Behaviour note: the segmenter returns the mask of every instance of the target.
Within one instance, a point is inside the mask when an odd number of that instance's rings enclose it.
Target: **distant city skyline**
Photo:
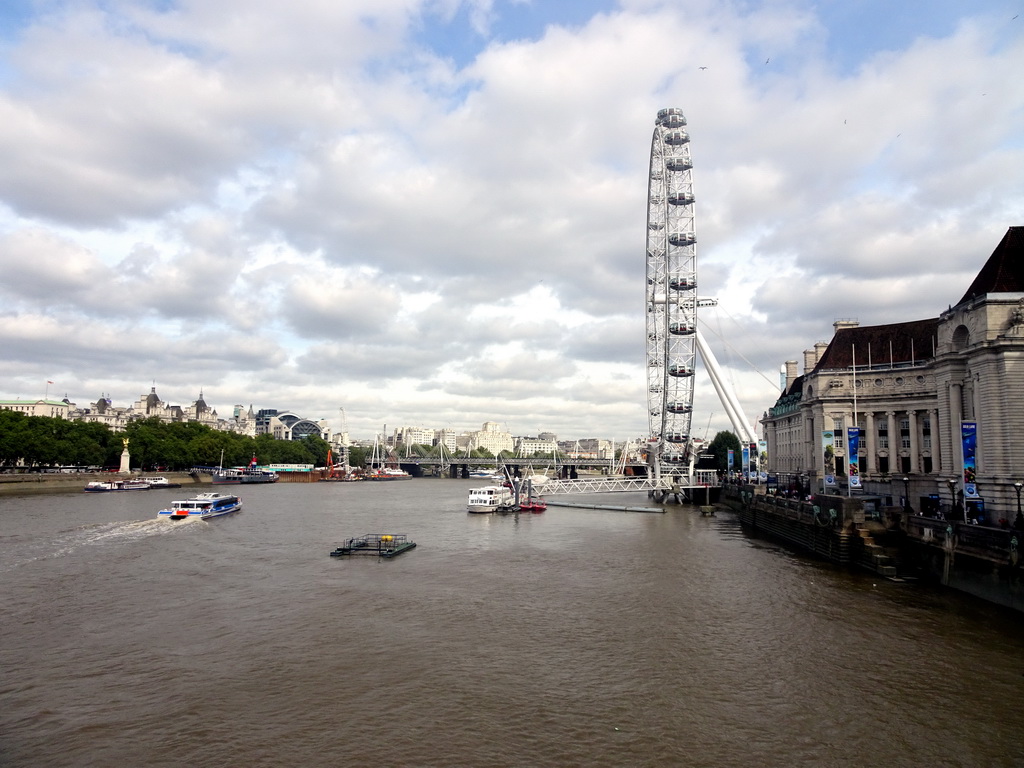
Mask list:
[[[196,399],[174,402],[161,396],[155,385],[151,385],[149,393],[140,393],[137,397],[121,402],[105,393],[84,401],[73,398],[67,392],[63,396],[31,397],[0,398],[0,405],[17,400],[27,404],[39,402],[67,403],[79,410],[93,409],[101,397],[106,398],[111,408],[118,409],[137,408],[151,394],[156,395],[162,405],[182,411],[184,420],[196,420],[197,403],[203,402],[203,409],[211,412],[222,421],[230,421],[238,415],[234,412],[240,408],[257,416],[264,411],[271,410],[284,413],[297,413],[285,405],[257,407],[254,403],[247,405],[239,403],[219,407],[209,404],[201,391]],[[339,415],[336,420],[322,419],[306,414],[301,414],[303,419],[326,422],[332,435],[347,433],[353,442],[371,442],[379,436],[389,440],[397,434],[407,430],[437,432],[448,430],[457,436],[489,429],[487,425],[494,425],[491,429],[495,431],[499,424],[492,419],[473,425],[438,427],[424,423],[382,424],[380,430],[365,434],[354,434],[348,424],[347,414],[344,418]],[[515,439],[536,439],[545,435],[552,436],[559,441],[602,440],[611,439],[597,434],[562,436],[549,430],[541,430],[530,433],[507,433]],[[638,435],[630,439],[634,440],[642,437]]]
[[[691,139],[699,294],[719,302],[696,317],[751,425],[778,399],[782,363],[816,340],[828,340],[837,317],[874,325],[927,317],[958,297],[1007,227],[1023,224],[1024,182],[1020,160],[1024,20],[1014,0],[824,3],[813,0],[765,0],[728,4],[689,0],[599,0],[590,4],[492,0],[251,3],[246,0],[134,2],[49,0],[0,3],[0,398],[41,397],[45,392],[131,402],[139,382],[155,382],[168,402],[188,403],[201,391],[212,404],[275,404],[337,424],[344,407],[351,434],[371,435],[392,424],[461,428],[494,419],[512,432],[633,438],[647,432],[644,299],[648,157],[657,110],[680,107]],[[698,362],[692,432],[710,436],[732,426]]]

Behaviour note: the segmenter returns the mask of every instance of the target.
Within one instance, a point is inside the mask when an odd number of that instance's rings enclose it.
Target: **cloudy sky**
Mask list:
[[[720,301],[699,320],[752,423],[776,399],[780,365],[831,334],[836,318],[856,318],[864,325],[930,318],[959,298],[1009,226],[1024,224],[1024,7],[1018,0],[592,0],[4,0],[0,5],[0,398],[65,396],[83,406],[103,393],[125,406],[153,387],[170,404],[189,405],[200,393],[223,417],[236,403],[295,411],[340,426],[341,408],[356,439],[401,425],[468,430],[492,419],[517,435],[553,431],[561,438],[641,436],[646,430],[644,311],[646,180],[653,122],[658,108],[682,107],[692,140],[701,296]],[[698,379],[693,433],[731,428],[706,377]]]

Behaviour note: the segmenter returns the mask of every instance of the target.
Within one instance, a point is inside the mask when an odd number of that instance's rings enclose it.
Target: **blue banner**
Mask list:
[[[978,498],[976,483],[976,422],[963,421],[961,425],[963,462],[963,486],[965,498]]]
[[[850,488],[860,488],[861,484],[859,473],[859,435],[860,431],[859,427],[851,427],[847,429],[848,445],[847,462],[848,460],[848,475]]]
[[[727,470],[732,471],[734,464],[734,449],[728,449],[727,456]]]
[[[741,450],[741,456],[743,476],[745,478],[749,477],[749,471],[750,453],[749,446],[744,445]]]

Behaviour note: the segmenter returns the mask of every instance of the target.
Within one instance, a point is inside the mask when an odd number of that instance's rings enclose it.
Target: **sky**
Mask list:
[[[781,364],[831,336],[837,318],[872,325],[931,318],[957,301],[1010,226],[1024,225],[1024,8],[1023,0],[596,0],[217,0],[6,0],[0,4],[0,398],[65,397],[83,407],[105,395],[125,407],[154,388],[165,402],[186,407],[200,395],[224,417],[237,405],[293,411],[364,439],[401,426],[473,430],[490,420],[518,436],[554,432],[561,438],[635,439],[647,432],[644,303],[647,172],[656,112],[681,107],[691,136],[700,297],[719,301],[699,314],[700,325],[752,425],[777,399]],[[699,366],[692,433],[701,438],[733,427]]]

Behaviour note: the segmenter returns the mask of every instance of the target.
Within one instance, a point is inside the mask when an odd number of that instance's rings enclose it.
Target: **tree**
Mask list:
[[[353,467],[360,467],[365,465],[367,458],[368,451],[365,447],[353,445],[349,447],[349,464]]]
[[[737,436],[730,431],[722,431],[717,433],[706,449],[706,452],[715,455],[715,467],[723,471],[727,470],[728,454],[728,449],[734,450],[734,469],[738,469],[741,462],[741,453],[740,442]]]

